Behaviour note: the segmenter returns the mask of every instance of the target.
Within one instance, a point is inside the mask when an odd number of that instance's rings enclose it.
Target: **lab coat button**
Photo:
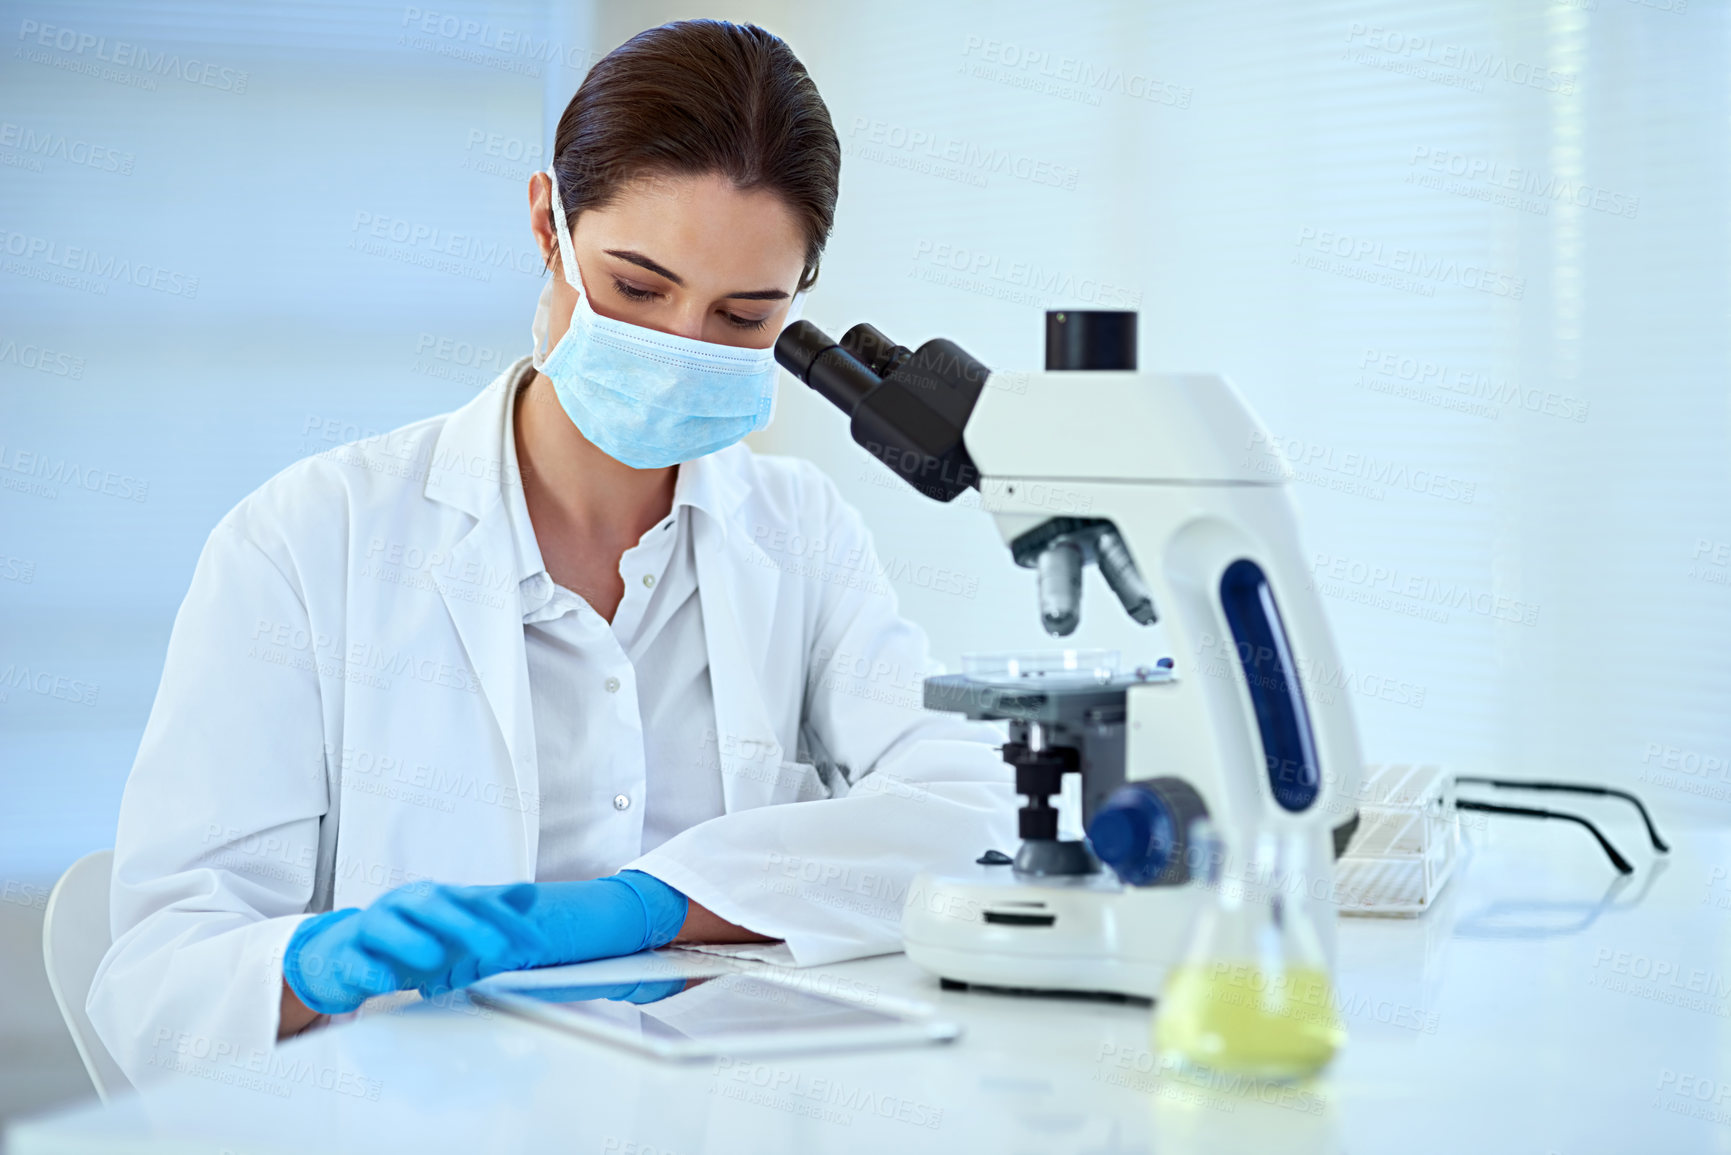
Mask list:
[[[616,810],[623,811],[629,808],[631,801],[628,795],[622,794],[617,794],[612,801]]]
[[[610,676],[605,680],[604,685],[607,692],[613,693],[618,691],[621,684],[619,678]]]
[[[655,583],[655,577],[651,574],[645,574],[642,579],[643,585],[647,588],[652,588]]]

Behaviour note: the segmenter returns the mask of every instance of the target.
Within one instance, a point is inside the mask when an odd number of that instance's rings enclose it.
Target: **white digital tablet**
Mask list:
[[[646,978],[628,977],[552,985],[527,973],[496,977],[469,989],[471,999],[495,1008],[665,1059],[683,1060],[778,1053],[844,1050],[951,1041],[960,1036],[959,1025],[934,1018],[917,1004],[864,990],[837,992],[807,972],[684,967],[705,972],[668,977],[663,966]]]

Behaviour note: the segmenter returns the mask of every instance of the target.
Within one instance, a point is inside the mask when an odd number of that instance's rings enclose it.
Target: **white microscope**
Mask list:
[[[1197,901],[1185,839],[1194,819],[1207,817],[1231,855],[1257,832],[1304,833],[1324,876],[1354,830],[1361,759],[1354,719],[1327,621],[1307,578],[1284,461],[1235,388],[1219,375],[1137,373],[1134,312],[1056,311],[1047,313],[1045,373],[996,374],[952,342],[937,338],[910,352],[863,323],[835,341],[804,320],[784,330],[775,347],[780,364],[851,416],[852,438],[921,492],[944,502],[976,487],[1017,562],[1036,571],[1043,625],[1061,637],[1077,627],[1083,566],[1095,563],[1131,618],[1145,626],[1162,617],[1175,658],[1133,671],[1006,668],[930,678],[924,684],[925,706],[1010,723],[1003,758],[1015,767],[1022,843],[1015,858],[987,853],[970,875],[920,875],[911,886],[902,926],[906,953],[947,985],[1153,997],[1183,951]],[[1060,839],[1056,797],[1067,773],[1078,773],[1085,840]],[[1090,516],[1052,515],[1053,487]]]

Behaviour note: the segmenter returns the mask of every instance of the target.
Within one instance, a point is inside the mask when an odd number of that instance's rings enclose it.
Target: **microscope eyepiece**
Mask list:
[[[800,320],[785,328],[775,342],[775,356],[778,363],[802,382],[807,384],[812,365],[820,354],[837,343],[809,320]]]
[[[846,348],[831,338],[809,320],[799,320],[780,333],[775,345],[775,358],[783,367],[851,417],[865,396],[882,384],[882,379]]]
[[[949,340],[935,337],[912,353],[867,323],[853,326],[838,343],[808,320],[789,325],[776,340],[775,357],[782,366],[849,416],[851,438],[918,491],[939,501],[951,501],[968,488],[978,486],[978,473],[961,434],[991,371]]]
[[[896,343],[871,324],[862,322],[849,329],[841,338],[840,345],[880,377],[887,377],[914,356],[910,350]]]

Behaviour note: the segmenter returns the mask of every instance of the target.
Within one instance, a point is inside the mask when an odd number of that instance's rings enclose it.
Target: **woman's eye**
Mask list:
[[[629,300],[636,302],[648,301],[657,295],[653,291],[639,288],[630,285],[625,282],[615,278],[613,282],[616,291],[622,296]]]
[[[723,311],[722,315],[727,323],[736,328],[744,330],[761,330],[767,324],[767,318],[761,318],[753,320],[745,318]]]

